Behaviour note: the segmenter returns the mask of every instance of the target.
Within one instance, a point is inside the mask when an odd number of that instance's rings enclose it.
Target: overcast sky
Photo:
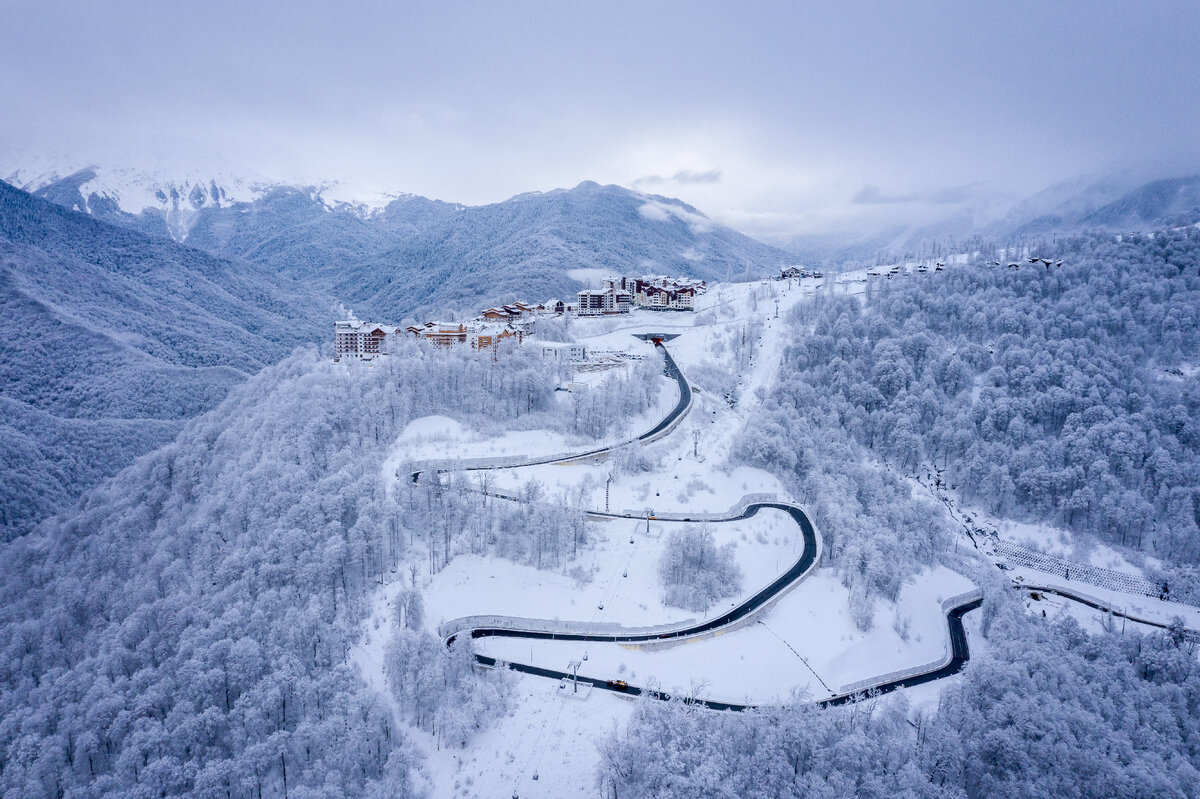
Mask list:
[[[1028,195],[1056,181],[1123,170],[1153,176],[1200,172],[1200,2],[1083,2],[753,3],[543,3],[187,2],[0,2],[0,146],[8,156],[36,152],[99,161],[201,159],[216,152],[235,166],[290,181],[342,180],[356,190],[406,191],[471,204],[593,180],[684,198],[720,220],[764,238],[852,230],[893,218],[913,218],[963,204]]]

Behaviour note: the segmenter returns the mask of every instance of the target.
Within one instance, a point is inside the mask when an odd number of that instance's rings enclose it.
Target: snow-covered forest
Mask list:
[[[680,702],[642,701],[628,726],[610,735],[603,746],[598,778],[603,797],[652,796],[667,799],[698,797],[739,797],[751,799],[852,796],[867,799],[898,797],[1020,799],[1037,795],[1084,799],[1185,798],[1200,792],[1200,748],[1196,743],[1200,674],[1195,645],[1174,634],[1091,636],[1072,621],[1030,620],[1016,602],[1006,601],[987,631],[989,656],[967,671],[961,684],[945,690],[933,712],[914,712],[905,699],[892,697],[824,710],[797,696],[793,704],[739,714],[717,714]]]
[[[895,473],[877,468],[865,451],[838,425],[836,416],[820,412],[816,390],[785,365],[774,388],[737,435],[731,459],[775,472],[812,513],[824,539],[823,563],[835,569],[850,592],[850,608],[860,629],[867,630],[873,625],[876,599],[895,600],[907,579],[939,562],[961,562],[949,548],[951,539],[948,521],[931,500],[914,496],[910,486]]]
[[[859,625],[870,626],[873,597],[893,598],[900,583],[932,559],[954,562],[992,588],[982,614],[985,654],[928,710],[914,712],[902,697],[819,711],[801,695],[793,705],[718,716],[682,703],[642,702],[628,726],[612,734],[603,747],[598,782],[604,796],[837,796],[1020,797],[1038,795],[1091,797],[1192,796],[1200,789],[1200,752],[1193,740],[1200,721],[1196,643],[1179,625],[1158,633],[1088,634],[1072,619],[1033,618],[997,580],[951,553],[942,516],[926,502],[915,500],[905,476],[941,468],[946,485],[998,515],[1050,520],[1128,551],[1155,555],[1184,592],[1194,585],[1200,472],[1200,401],[1193,378],[1200,342],[1200,234],[1194,229],[1141,237],[1081,237],[1058,242],[1064,268],[990,269],[980,262],[938,278],[872,284],[865,299],[833,295],[797,306],[790,318],[795,330],[776,384],[739,439],[735,456],[785,476],[796,494],[811,503],[828,542],[828,560],[849,586]],[[891,468],[871,468],[875,456]]]
[[[523,504],[485,498],[472,483],[416,487],[380,469],[391,444],[411,419],[433,413],[454,413],[466,424],[544,424],[607,431],[641,410],[647,394],[624,392],[624,403],[588,401],[586,415],[554,392],[553,369],[527,349],[502,359],[433,351],[416,345],[369,368],[332,364],[315,349],[303,349],[236,388],[222,405],[191,422],[175,442],[141,459],[87,497],[80,511],[51,519],[35,532],[5,545],[0,580],[0,753],[0,796],[125,795],[134,790],[157,796],[412,795],[413,755],[390,710],[365,686],[347,660],[374,589],[383,582],[437,571],[460,552],[488,553],[548,568],[561,568],[588,539],[578,499],[541,497],[541,487],[529,484]],[[418,727],[427,724],[430,700],[446,707],[457,694],[447,686],[473,686],[463,652],[450,652],[419,630],[419,608],[397,625],[391,659],[400,707]],[[482,684],[441,728],[458,743],[501,696]]]
[[[21,192],[0,180],[0,297],[6,320],[0,335],[0,470],[0,540],[26,533],[40,520],[69,506],[87,489],[132,463],[134,458],[173,440],[187,420],[215,406],[245,377],[286,356],[294,347],[323,337],[333,298],[247,263],[236,263],[109,225]]]
[[[288,3],[26,3],[0,5],[0,677],[0,799],[1192,799],[1200,796],[1200,68],[1200,2],[938,3],[935,10],[880,3]]]
[[[799,482],[810,482],[813,430],[843,429],[899,471],[913,474],[945,468],[944,480],[993,513],[1053,521],[1114,544],[1151,554],[1179,567],[1193,567],[1200,556],[1200,398],[1191,379],[1200,351],[1200,232],[1191,229],[1148,236],[1082,237],[1058,242],[1054,255],[1067,261],[1064,267],[1011,270],[978,263],[934,279],[873,283],[867,303],[835,296],[796,309],[797,336],[786,354],[773,410],[761,412],[762,430],[745,441],[746,457],[787,470]]]
[[[1031,618],[996,571],[956,546],[950,519],[908,478],[939,468],[946,485],[1000,517],[1049,520],[1138,556],[1154,556],[1182,594],[1196,566],[1197,324],[1196,232],[1060,241],[1061,269],[994,270],[975,263],[930,280],[872,284],[865,296],[819,295],[797,301],[771,284],[748,287],[696,319],[713,327],[707,347],[690,355],[705,411],[677,455],[626,445],[576,483],[501,480],[491,470],[410,477],[407,468],[454,446],[407,433],[414,420],[446,417],[486,438],[506,430],[562,437],[565,446],[625,441],[661,402],[663,360],[649,353],[578,391],[558,391],[573,373],[522,346],[487,355],[410,343],[370,367],[331,363],[317,348],[302,349],[235,388],[219,407],[191,421],[173,443],[149,455],[3,551],[0,671],[0,795],[123,795],[133,789],[164,796],[423,795],[424,744],[466,753],[519,709],[518,677],[478,669],[467,637],[446,648],[424,610],[424,590],[461,555],[591,581],[599,566],[579,567],[601,533],[585,516],[609,480],[657,481],[717,440],[704,431],[718,410],[744,413],[712,475],[752,466],[773,475],[809,511],[821,534],[821,569],[835,577],[853,629],[908,641],[910,618],[898,607],[904,590],[946,566],[986,589],[970,669],[935,702],[914,710],[903,695],[821,710],[805,695],[773,708],[725,716],[678,703],[645,702],[601,744],[597,781],[606,796],[1025,796],[1051,786],[1066,796],[1189,796],[1200,786],[1194,640],[1178,625],[1161,633],[1089,634],[1070,618]],[[653,567],[663,605],[700,612],[743,590],[736,552],[768,541],[719,544],[703,526],[666,535]],[[360,672],[365,628],[384,595],[392,597],[380,639],[381,693]],[[764,339],[780,335],[778,372],[748,381],[762,366]],[[795,308],[772,323],[756,318],[781,299]]]
[[[659,563],[658,570],[663,589],[665,605],[696,611],[705,611],[716,601],[741,591],[742,576],[733,555],[733,543],[717,546],[711,529],[706,526],[692,530],[676,530],[671,533]]]

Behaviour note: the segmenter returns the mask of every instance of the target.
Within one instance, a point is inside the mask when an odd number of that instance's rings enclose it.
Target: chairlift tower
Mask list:
[[[573,694],[578,692],[578,670],[581,665],[581,661],[577,660],[569,661],[568,668],[572,672]]]

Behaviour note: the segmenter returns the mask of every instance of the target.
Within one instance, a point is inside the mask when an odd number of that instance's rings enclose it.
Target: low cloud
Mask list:
[[[950,205],[966,202],[978,196],[979,183],[972,183],[963,185],[947,187],[926,192],[916,192],[892,194],[883,192],[878,186],[869,184],[862,187],[852,198],[852,203],[858,205],[887,205],[921,203],[939,205]]]
[[[639,212],[643,217],[653,221],[668,222],[674,217],[686,223],[694,234],[701,234],[710,232],[714,226],[713,222],[702,214],[694,213],[676,205],[653,201],[649,201],[638,208]]]
[[[721,168],[714,168],[706,171],[686,169],[679,171],[669,177],[655,174],[639,177],[633,181],[633,186],[646,186],[670,184],[681,185],[714,184],[721,182],[723,175]]]
[[[718,168],[714,168],[706,171],[688,170],[681,170],[671,177],[672,182],[686,184],[712,184],[719,183],[722,178],[722,171]]]
[[[669,221],[671,217],[665,206],[658,203],[646,203],[638,209],[641,216],[652,221],[665,222]]]

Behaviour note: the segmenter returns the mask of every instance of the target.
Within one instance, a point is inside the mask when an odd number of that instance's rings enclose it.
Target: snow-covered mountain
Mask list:
[[[582,286],[579,276],[599,272],[632,274],[650,272],[690,276],[710,280],[769,274],[795,259],[789,254],[716,223],[683,201],[586,181],[571,189],[522,194],[505,201],[438,214],[413,234],[396,237],[396,244],[331,276],[333,293],[381,312],[426,309],[442,303],[469,307],[476,299],[522,295],[534,298],[570,296]],[[385,212],[398,213],[394,203]]]
[[[252,205],[274,194],[277,200],[280,193],[303,196],[315,211],[343,213],[365,218],[380,214],[389,203],[402,207],[434,202],[403,192],[389,193],[352,187],[335,180],[312,185],[291,183],[212,159],[191,166],[153,167],[114,166],[70,159],[50,159],[34,156],[22,156],[0,163],[0,180],[63,207],[156,235],[166,234],[177,241],[187,240],[203,211]]]
[[[335,796],[495,796],[593,796],[599,776],[621,796],[650,795],[698,750],[713,769],[692,769],[673,796],[711,795],[708,785],[770,786],[771,795],[847,795],[882,774],[884,795],[966,795],[976,777],[943,763],[982,762],[1007,795],[1042,796],[1050,779],[1102,796],[1107,773],[1161,774],[1162,795],[1194,796],[1198,757],[1183,758],[1198,711],[1178,697],[1200,685],[1190,634],[1198,612],[1158,596],[1149,627],[1108,593],[1109,610],[1030,592],[1037,572],[1018,564],[1021,592],[980,547],[1028,541],[1065,546],[1079,532],[1083,558],[1139,572],[1135,546],[1167,568],[1172,597],[1195,595],[1196,402],[1198,230],[1170,231],[1162,238],[1087,236],[1062,269],[993,270],[968,262],[867,288],[864,271],[834,279],[713,286],[692,325],[643,310],[619,321],[574,319],[570,332],[590,349],[629,354],[631,367],[579,374],[526,345],[500,357],[416,346],[360,369],[305,348],[243,379],[307,336],[327,337],[316,295],[324,284],[383,308],[550,285],[580,267],[709,270],[765,266],[773,251],[719,227],[686,203],[588,183],[473,209],[410,198],[371,215],[318,207],[319,195],[280,187],[253,201],[200,208],[188,242],[254,255],[254,264],[132,232],[0,185],[0,295],[10,322],[1,336],[0,521],[15,532],[55,509],[63,512],[0,548],[0,752],[0,795]],[[473,614],[551,615],[602,628],[682,619],[677,589],[702,588],[715,609],[759,591],[803,552],[813,553],[811,577],[742,628],[688,644],[688,658],[604,642],[520,641],[434,635],[442,621]],[[558,463],[412,482],[406,462],[508,452],[561,453],[575,434],[584,453],[649,427],[672,407],[691,408],[654,447],[621,447],[607,463]],[[687,539],[671,512],[714,514],[754,492],[807,500],[822,524],[820,559],[773,510],[705,525]],[[971,664],[950,682],[910,683],[855,709],[809,703],[854,685],[945,676],[943,653],[969,640]],[[766,702],[761,712],[719,715],[689,703],[626,702],[626,688],[649,684],[677,695]],[[536,675],[472,668],[471,641],[487,656],[551,671],[586,661],[579,698]],[[668,567],[690,540],[707,554],[721,541],[723,580]],[[987,602],[945,639],[947,601],[978,584]],[[668,363],[624,326],[677,325]],[[659,507],[659,518],[589,523],[583,508],[609,507]],[[1064,759],[1026,734],[1033,719],[1089,758]],[[70,494],[165,441],[78,500]],[[660,371],[677,362],[690,402]],[[1110,749],[1125,757],[1108,773],[1094,767]],[[796,752],[817,752],[818,767],[796,768]],[[1076,586],[1080,569],[1043,575]],[[929,486],[932,463],[948,478]],[[574,377],[588,389],[556,391]]]
[[[1188,224],[1200,218],[1200,176],[1176,177],[1145,182],[1126,175],[1113,175],[1101,179],[1081,180],[1052,186],[1016,206],[1001,220],[989,228],[989,234],[1020,235],[1069,232],[1090,229],[1124,232],[1143,231],[1171,225],[1174,217],[1188,217]]]
[[[899,258],[959,251],[975,247],[979,241],[1013,242],[1050,234],[1072,234],[1086,231],[1143,232],[1166,227],[1182,227],[1200,221],[1200,176],[1168,177],[1147,182],[1145,177],[1126,172],[1082,177],[1054,184],[1015,202],[987,196],[973,196],[960,203],[949,203],[935,208],[935,218],[918,223],[887,222],[852,233],[803,235],[792,238],[786,246],[802,260],[835,264],[845,261],[869,261],[881,256]]]
[[[67,208],[155,233],[164,232],[180,242],[186,238],[199,212],[206,208],[217,208],[255,200],[271,187],[271,181],[258,175],[215,170],[151,170],[59,162],[16,168],[4,175],[4,180],[18,188]]]
[[[612,272],[652,271],[714,279],[769,272],[794,257],[718,224],[682,201],[587,181],[571,189],[525,193],[492,205],[468,206],[407,194],[359,196],[336,184],[295,186],[225,173],[209,178],[202,172],[174,178],[169,173],[87,167],[63,175],[59,169],[16,170],[7,181],[56,204],[152,235],[167,236],[220,256],[246,259],[333,292],[361,312],[393,317],[451,306],[466,307],[511,296],[544,298],[570,295],[583,284],[574,277],[596,269]]]
[[[174,434],[183,420],[211,406],[246,375],[277,359],[299,342],[318,340],[335,298],[362,313],[398,320],[417,313],[437,316],[501,299],[568,297],[583,284],[576,278],[592,269],[621,273],[652,271],[714,278],[772,271],[790,256],[721,226],[680,201],[592,183],[552,192],[523,194],[500,203],[472,208],[411,195],[394,196],[383,208],[337,200],[329,187],[290,187],[231,176],[169,178],[164,174],[85,167],[63,175],[55,169],[8,172],[8,182],[33,190],[30,194],[0,182],[0,276],[5,301],[20,331],[43,331],[33,338],[13,334],[6,451],[24,454],[9,473],[29,476],[0,500],[25,509],[8,515],[10,534],[55,509],[83,488]],[[41,508],[27,502],[25,490],[65,463],[71,467],[53,482],[62,488]],[[65,335],[78,345],[54,354],[26,346]]]

